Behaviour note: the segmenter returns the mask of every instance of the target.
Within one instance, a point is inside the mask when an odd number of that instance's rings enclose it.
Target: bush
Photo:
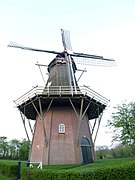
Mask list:
[[[38,179],[42,180],[46,179],[47,180],[52,180],[50,179],[57,180],[77,180],[75,179],[79,180],[80,176],[79,177],[80,173],[76,170],[77,171],[65,170],[60,170],[56,171],[50,170],[33,169],[35,170],[31,169],[25,169],[27,168],[23,169],[22,176],[21,175],[22,179],[23,180],[38,180]]]
[[[40,170],[42,169],[37,169],[27,168],[23,169],[22,176],[22,180],[38,180],[38,179],[42,180],[46,179],[47,180],[52,180],[50,179],[57,180],[79,180],[89,180],[87,179],[96,180],[124,180],[135,179],[135,163],[132,162],[128,164],[116,165],[113,167],[106,167],[91,169],[89,165],[88,167],[87,164],[85,169],[83,165],[82,168],[77,169],[78,168],[74,168],[69,170],[52,170],[46,169]]]
[[[5,163],[0,163],[0,174],[10,177],[17,177],[17,165],[10,164],[8,165],[7,163],[3,164]]]

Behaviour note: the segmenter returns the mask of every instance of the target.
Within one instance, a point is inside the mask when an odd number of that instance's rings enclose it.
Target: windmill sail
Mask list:
[[[64,50],[71,51],[72,52],[73,51],[72,48],[70,38],[70,31],[61,29],[62,41],[64,48]]]
[[[76,78],[75,77],[75,73],[77,69],[76,64],[80,64],[96,66],[113,66],[115,65],[115,61],[111,59],[104,58],[103,56],[99,56],[95,55],[80,53],[73,52],[70,39],[70,31],[61,29],[62,41],[64,49],[64,52],[53,51],[40,49],[32,48],[20,45],[16,43],[12,42],[8,45],[8,47],[21,48],[19,49],[41,52],[56,54],[56,57],[52,60],[48,66],[49,77],[46,85],[48,86],[52,85],[51,86],[55,85],[58,86],[77,86]]]
[[[95,66],[107,67],[111,67],[116,66],[116,62],[114,60],[108,59],[98,59],[87,57],[75,57],[77,56],[73,57],[75,62],[77,63],[75,64],[80,64],[86,66],[86,65]]]

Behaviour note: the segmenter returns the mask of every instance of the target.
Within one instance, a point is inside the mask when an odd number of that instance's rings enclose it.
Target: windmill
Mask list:
[[[106,65],[115,62],[111,59],[107,59],[102,56],[93,55],[73,52],[71,45],[70,39],[70,35],[69,31],[61,29],[62,40],[64,48],[63,52],[52,51],[32,48],[19,45],[13,42],[8,45],[8,47],[20,48],[20,49],[47,53],[56,54],[56,56],[49,64],[47,69],[48,69],[49,76],[47,82],[44,87],[35,87],[31,90],[16,100],[15,101],[17,108],[19,109],[24,126],[28,139],[30,140],[26,126],[25,122],[27,118],[30,125],[30,120],[35,120],[34,132],[30,126],[30,128],[33,136],[31,146],[29,157],[31,162],[41,162],[44,164],[72,164],[89,163],[93,162],[95,158],[94,151],[94,145],[100,124],[103,112],[107,105],[109,99],[107,99],[87,86],[79,86],[75,76],[77,69],[76,63],[80,61],[77,60],[85,60],[88,64],[95,65],[98,63],[98,65]]]

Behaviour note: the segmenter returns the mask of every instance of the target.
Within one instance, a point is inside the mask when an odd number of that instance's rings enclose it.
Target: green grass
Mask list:
[[[16,165],[18,161],[16,160],[5,160],[1,159],[0,162],[1,163],[8,164],[10,164],[13,165],[11,164]]]
[[[17,165],[18,163],[18,161],[16,160],[0,160],[0,163],[2,163],[10,165]],[[21,161],[21,165],[22,167],[26,167],[26,163],[28,162],[25,161]]]
[[[99,168],[114,167],[122,166],[126,164],[129,164],[134,163],[135,165],[135,158],[118,158],[114,159],[109,159],[99,160],[94,163],[85,165],[83,164],[79,165],[75,164],[77,165],[51,165],[47,166],[49,165],[44,165],[43,167],[44,169],[57,170],[61,170],[65,169],[66,171],[66,169],[75,170],[73,169],[78,170],[85,170],[83,169],[93,170]]]
[[[94,163],[85,165],[78,167],[77,167],[73,169],[80,170],[88,169],[89,171],[92,170],[100,168],[105,168],[109,167],[107,168],[115,167],[124,166],[126,163],[127,165],[130,164],[134,163],[135,165],[135,158],[120,158],[116,159],[111,159],[99,160]]]
[[[85,165],[83,164],[81,164],[77,165],[79,164],[67,165],[43,165],[43,168],[46,169],[60,170],[67,169],[77,169],[79,170],[88,168],[91,169],[95,169],[99,168],[108,167],[121,166],[125,164],[134,163],[135,163],[135,158],[116,158],[114,159],[106,159],[98,160],[94,163]],[[18,161],[14,160],[0,160],[0,163],[15,165],[17,165]],[[26,167],[26,161],[22,161],[21,164],[21,168]],[[36,164],[35,167],[36,169]]]
[[[66,169],[64,170],[69,169],[73,169],[84,165],[76,164],[72,164],[74,165],[48,165],[50,166],[46,165],[43,165],[43,169],[56,170],[61,170]]]

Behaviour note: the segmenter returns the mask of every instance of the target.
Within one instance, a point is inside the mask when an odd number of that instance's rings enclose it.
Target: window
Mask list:
[[[59,133],[65,133],[65,124],[61,123],[60,125],[59,123]]]

